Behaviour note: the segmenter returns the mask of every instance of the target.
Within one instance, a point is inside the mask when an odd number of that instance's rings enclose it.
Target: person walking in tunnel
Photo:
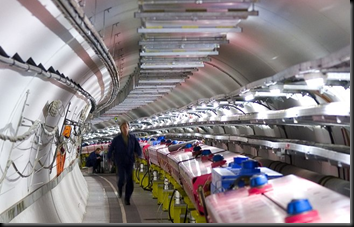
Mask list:
[[[133,134],[129,133],[129,123],[125,121],[120,124],[121,133],[119,134],[113,139],[108,152],[107,157],[109,164],[113,160],[116,166],[117,170],[118,182],[117,181],[119,199],[122,197],[122,189],[125,184],[125,196],[124,200],[126,205],[130,205],[130,199],[134,189],[133,178],[133,166],[135,162],[135,154],[139,157],[143,154],[139,143],[137,139]]]
[[[101,163],[102,159],[100,154],[101,152],[101,148],[96,148],[95,151],[91,152],[87,159],[86,164],[87,167],[93,167],[93,169],[92,173],[99,173],[101,169]]]

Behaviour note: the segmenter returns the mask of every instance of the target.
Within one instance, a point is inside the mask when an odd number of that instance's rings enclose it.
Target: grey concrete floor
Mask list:
[[[87,170],[82,171],[88,185],[89,195],[86,210],[82,223],[172,223],[169,219],[168,211],[163,211],[162,205],[157,204],[157,199],[153,199],[151,191],[144,190],[141,186],[135,183],[134,190],[131,200],[131,206],[124,205],[123,199],[119,199],[117,195],[116,176],[115,174],[89,174]]]

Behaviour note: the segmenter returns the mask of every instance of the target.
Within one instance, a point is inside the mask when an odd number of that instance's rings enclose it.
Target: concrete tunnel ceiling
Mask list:
[[[249,3],[248,11],[256,11],[258,15],[250,15],[245,19],[241,19],[237,25],[243,31],[225,33],[229,44],[221,44],[217,55],[207,56],[212,60],[204,62],[204,66],[193,72],[183,83],[179,84],[170,92],[152,102],[122,114],[117,112],[118,119],[130,121],[142,117],[147,117],[166,110],[180,107],[198,99],[211,97],[216,95],[233,91],[251,82],[271,76],[296,64],[323,57],[345,46],[350,38],[349,13],[336,14],[337,10],[344,12],[350,10],[350,6],[333,1],[222,1],[218,4],[207,4],[211,1],[200,1],[201,4],[193,3],[195,1],[183,1],[179,4],[154,5],[156,10],[165,7],[165,12],[173,7],[186,9],[190,8],[197,9],[210,8],[206,11],[217,8],[225,8],[223,2],[234,3],[240,2]],[[129,76],[139,64],[139,54],[141,46],[136,45],[143,35],[135,32],[144,25],[141,19],[134,17],[134,13],[141,12],[141,5],[133,1],[100,1],[95,6],[95,1],[82,1],[86,4],[82,7],[88,17],[95,18],[95,28],[100,31],[105,30],[111,32],[113,27],[115,33],[119,33],[117,40],[124,60],[121,77],[121,88],[125,84]],[[94,127],[101,128],[117,124],[112,120],[105,120],[100,124],[98,120],[93,119]],[[107,34],[104,39],[106,44],[113,43]],[[103,28],[103,12],[105,19],[105,28]],[[167,22],[171,22],[168,18],[164,18]],[[111,111],[111,116],[115,114]],[[158,3],[163,1],[154,1]]]

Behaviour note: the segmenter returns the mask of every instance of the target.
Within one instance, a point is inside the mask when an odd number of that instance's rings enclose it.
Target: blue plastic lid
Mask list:
[[[151,138],[150,141],[155,141],[155,138]]]
[[[161,139],[161,143],[164,143],[165,141],[165,139]]]
[[[191,148],[192,146],[192,144],[188,143],[185,145],[185,148]]]
[[[288,203],[287,208],[287,213],[291,215],[294,215],[309,211],[313,210],[312,209],[312,207],[308,200],[309,199],[293,199],[292,201]]]
[[[216,154],[215,156],[214,154],[212,161],[214,162],[218,162],[224,160],[224,157],[220,154]]]
[[[267,177],[263,174],[256,174],[258,175],[253,175],[250,179],[250,184],[251,188],[260,186],[264,185],[268,183],[268,181]]]
[[[254,160],[250,159],[248,160],[246,160],[242,162],[242,168],[247,169],[254,169],[258,167],[258,162]]]
[[[211,150],[207,149],[206,150],[202,150],[201,155],[210,155],[211,154]]]
[[[179,141],[176,140],[172,141],[172,144],[178,144],[178,142]]]
[[[171,140],[169,139],[165,142],[167,143],[171,143]]]
[[[239,164],[237,165],[241,165],[242,162],[249,159],[248,157],[234,157],[234,163]]]

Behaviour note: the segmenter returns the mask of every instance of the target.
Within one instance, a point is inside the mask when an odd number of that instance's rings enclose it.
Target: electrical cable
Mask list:
[[[177,190],[178,189],[174,189],[172,193],[171,198],[169,202],[168,211],[169,218],[172,223],[174,223],[174,221],[171,216],[170,209],[171,209],[171,205],[174,195]]]
[[[188,208],[188,203],[186,206],[186,210],[184,219],[183,223],[186,223],[187,216]]]
[[[208,214],[206,205],[205,201],[205,197],[204,193],[203,188],[200,184],[198,187],[198,190],[201,200],[204,211],[204,215],[205,217],[206,223],[209,223],[208,218]]]

